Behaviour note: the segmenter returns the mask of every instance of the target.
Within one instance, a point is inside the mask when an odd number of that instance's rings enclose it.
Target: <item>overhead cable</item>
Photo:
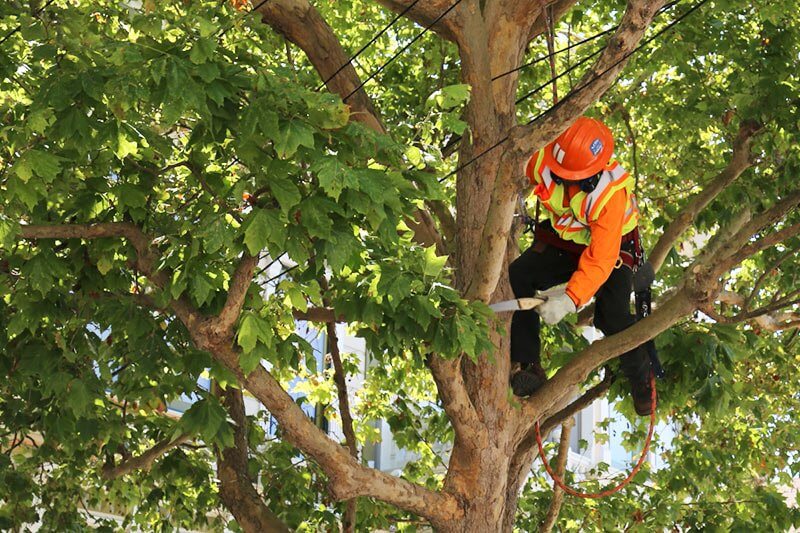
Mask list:
[[[406,7],[403,11],[399,13],[382,29],[368,42],[351,57],[332,74],[317,88],[317,92],[323,88],[344,69],[348,66],[373,44],[387,31],[392,27],[421,0],[415,0]]]
[[[633,50],[629,52],[601,72],[593,75],[589,80],[579,87],[573,90],[560,101],[533,117],[526,125],[530,125],[542,118],[545,115],[557,109],[576,95],[615,68],[620,64],[641,50],[654,40],[673,28],[683,20],[705,4],[709,0],[701,0],[684,13],[649,38],[645,40]],[[457,173],[498,147],[510,139],[511,135],[507,135],[494,144],[455,169],[439,180],[440,182]]]
[[[379,74],[390,64],[407,50],[418,40],[423,36],[435,25],[445,17],[464,0],[455,0],[457,1],[450,6],[441,14],[429,24],[409,42],[371,74],[346,96],[343,99],[345,102],[365,85]]]

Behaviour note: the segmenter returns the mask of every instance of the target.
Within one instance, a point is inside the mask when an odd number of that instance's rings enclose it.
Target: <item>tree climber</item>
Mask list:
[[[512,391],[519,396],[531,395],[547,380],[540,362],[540,318],[549,324],[555,324],[596,297],[594,324],[606,335],[610,336],[631,326],[637,320],[629,310],[634,272],[643,258],[638,231],[638,211],[633,190],[635,181],[612,157],[614,146],[613,134],[602,122],[582,116],[555,140],[530,158],[526,172],[546,216],[545,221],[536,223],[533,244],[509,266],[510,281],[516,298],[530,298],[538,291],[548,299],[535,310],[517,311],[513,316],[511,328]],[[630,383],[635,410],[641,416],[651,412],[650,364],[647,350],[641,346],[621,356],[621,368]]]

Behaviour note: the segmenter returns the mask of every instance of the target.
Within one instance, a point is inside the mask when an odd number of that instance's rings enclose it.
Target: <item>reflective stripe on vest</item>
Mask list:
[[[530,159],[527,168],[527,174],[535,188],[533,193],[538,196],[553,227],[562,238],[588,246],[591,236],[588,225],[596,220],[611,197],[620,190],[626,189],[627,205],[622,233],[627,233],[637,226],[639,213],[633,193],[634,181],[618,162],[611,160],[603,172],[594,190],[589,193],[579,191],[569,200],[568,205],[564,205],[566,187],[555,182],[549,168],[543,163],[544,155],[542,149]]]

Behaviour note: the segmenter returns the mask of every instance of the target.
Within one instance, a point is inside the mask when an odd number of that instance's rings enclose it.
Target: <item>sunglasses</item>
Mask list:
[[[583,192],[592,192],[596,187],[601,177],[602,171],[593,176],[580,180],[567,180],[557,175],[551,169],[551,177],[558,185],[569,184],[577,184]]]

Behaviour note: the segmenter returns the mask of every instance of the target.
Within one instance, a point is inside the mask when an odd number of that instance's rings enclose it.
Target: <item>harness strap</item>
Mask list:
[[[630,232],[622,236],[620,254],[615,269],[624,265],[635,272],[644,263],[644,255],[637,226]],[[558,249],[565,251],[574,255],[581,255],[587,246],[563,239],[554,232],[549,224],[545,223],[535,225],[534,232],[534,240],[550,245]]]

